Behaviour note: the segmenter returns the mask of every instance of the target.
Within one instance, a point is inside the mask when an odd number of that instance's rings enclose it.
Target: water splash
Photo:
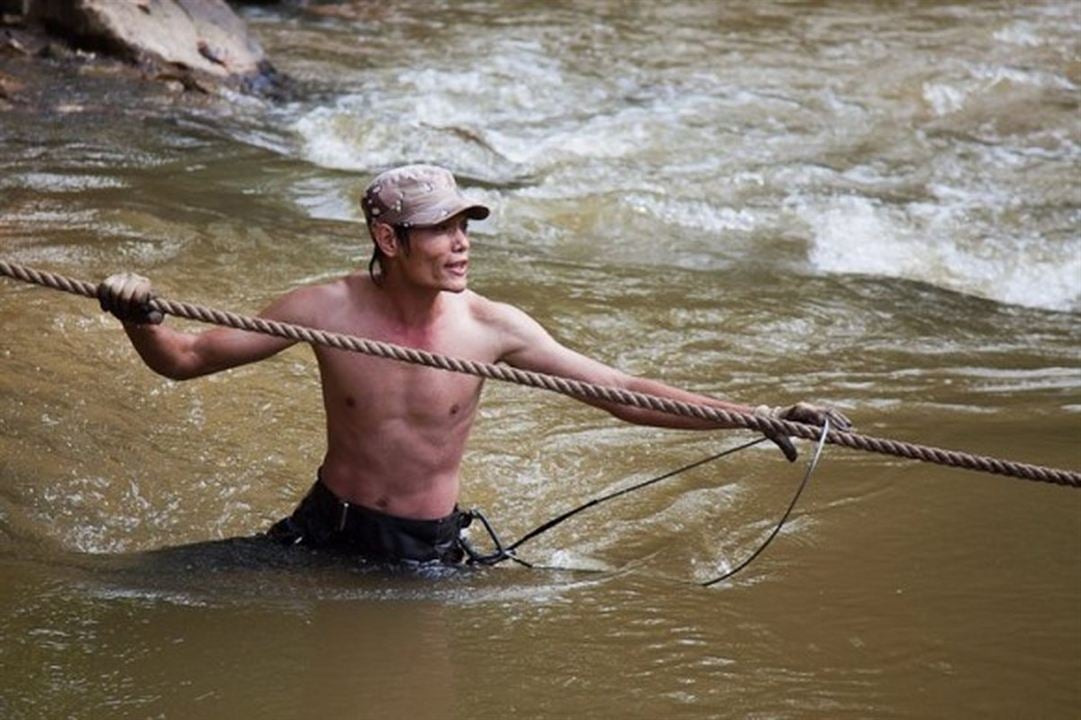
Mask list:
[[[820,201],[796,199],[792,206],[809,227],[812,237],[809,258],[814,267],[824,272],[869,274],[916,280],[1006,303],[1056,310],[1073,311],[1081,310],[1081,249],[1067,249],[1064,255],[1040,237],[1004,235],[981,237],[982,233],[966,231],[966,213],[957,204],[918,203],[907,206],[891,206],[860,196],[841,196]]]

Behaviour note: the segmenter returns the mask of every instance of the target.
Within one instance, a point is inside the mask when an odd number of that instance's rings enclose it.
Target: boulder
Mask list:
[[[51,33],[62,36],[78,47],[110,54],[138,65],[152,75],[184,80],[186,85],[203,89],[215,83],[262,91],[275,83],[276,74],[266,58],[260,45],[249,32],[245,24],[223,0],[28,0],[27,17],[44,25]]]

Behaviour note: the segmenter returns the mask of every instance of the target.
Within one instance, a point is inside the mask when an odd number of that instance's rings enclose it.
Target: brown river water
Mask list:
[[[149,275],[164,296],[250,313],[291,287],[343,274],[367,261],[368,241],[355,197],[377,170],[416,159],[449,165],[495,212],[474,228],[472,288],[527,310],[566,344],[626,370],[750,404],[831,401],[868,434],[1081,470],[1081,113],[1081,14],[1074,2],[854,2],[498,3],[354,3],[245,10],[244,15],[278,66],[299,80],[300,96],[280,105],[242,97],[179,99],[158,85],[130,83],[90,65],[80,71],[6,56],[0,70],[29,84],[28,100],[0,113],[0,247],[4,259],[95,281],[122,269]],[[685,718],[1076,717],[1081,713],[1081,493],[1071,489],[828,447],[789,523],[762,556],[730,581],[707,589],[693,585],[739,563],[768,535],[797,487],[811,446],[794,466],[764,444],[588,511],[521,548],[523,558],[555,569],[495,568],[461,573],[385,576],[339,561],[221,541],[258,532],[291,509],[312,481],[325,442],[315,364],[307,347],[202,381],[174,384],[143,368],[118,327],[93,301],[0,279],[0,713],[2,718],[479,717]],[[686,433],[628,426],[566,397],[490,382],[466,460],[462,505],[482,507],[508,540],[573,505],[749,439],[749,432]]]

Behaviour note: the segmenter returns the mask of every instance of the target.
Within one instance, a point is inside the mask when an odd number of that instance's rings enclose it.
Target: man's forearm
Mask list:
[[[620,419],[637,424],[678,429],[694,429],[701,430],[739,427],[732,424],[727,424],[654,410],[634,407],[613,403],[596,403]],[[679,389],[658,381],[630,376],[626,376],[623,385],[624,389],[634,392],[656,396],[689,404],[704,405],[733,412],[744,413],[752,413],[754,408]]]
[[[184,357],[190,353],[192,337],[163,325],[138,324],[123,322],[124,329],[133,346],[146,365],[155,372],[173,380],[182,380],[196,376],[185,368]]]

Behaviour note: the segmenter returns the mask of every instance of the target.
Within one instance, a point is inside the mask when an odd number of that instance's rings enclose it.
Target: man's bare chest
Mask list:
[[[329,406],[349,411],[363,408],[385,417],[401,417],[415,422],[457,418],[473,414],[483,381],[474,376],[394,359],[319,347],[316,351],[319,362],[325,398]],[[424,335],[381,332],[368,327],[366,338],[397,347],[416,349],[442,356],[489,363],[494,360],[483,339],[461,329],[446,327]]]

